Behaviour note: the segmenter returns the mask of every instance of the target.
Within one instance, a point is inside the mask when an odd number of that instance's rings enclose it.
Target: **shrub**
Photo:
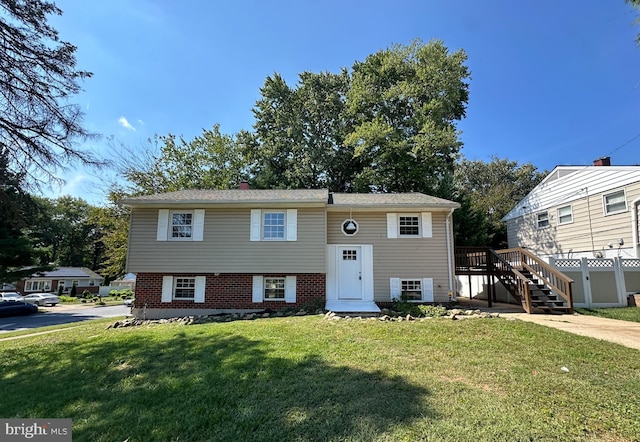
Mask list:
[[[420,311],[422,316],[429,317],[439,317],[446,316],[447,312],[446,306],[439,305],[435,306],[431,305],[419,305],[418,308]]]
[[[63,295],[59,295],[60,300],[62,303],[75,302],[77,298],[74,298],[69,296]]]
[[[57,296],[61,298],[63,295],[63,291],[64,287],[62,285],[58,285],[57,290]]]
[[[77,295],[77,288],[75,284],[72,285],[69,295],[75,298]]]

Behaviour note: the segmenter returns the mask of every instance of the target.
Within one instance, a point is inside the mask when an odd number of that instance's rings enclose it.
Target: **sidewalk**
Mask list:
[[[619,344],[633,349],[640,350],[640,323],[576,314],[559,314],[555,315],[545,314],[526,314],[519,306],[511,304],[493,303],[493,308],[487,308],[487,301],[482,301],[459,298],[458,301],[462,307],[478,309],[483,311],[500,313],[500,317],[525,321],[539,324],[579,335],[586,336]]]

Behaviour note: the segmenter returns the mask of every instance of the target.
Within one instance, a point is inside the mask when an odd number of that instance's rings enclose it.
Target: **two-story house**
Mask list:
[[[231,190],[188,190],[155,195],[127,198],[121,202],[132,208],[127,263],[127,271],[137,274],[134,314],[139,317],[153,318],[241,311],[256,311],[306,305],[321,300],[329,310],[344,312],[379,311],[379,306],[402,296],[414,302],[446,302],[455,291],[453,252],[452,214],[459,204],[419,193],[393,194],[348,194],[330,193],[326,190],[269,190],[235,189]]]
[[[542,258],[611,258],[615,257],[630,258],[640,258],[638,207],[640,203],[640,166],[611,166],[609,157],[605,157],[595,161],[593,166],[558,166],[503,218],[507,226],[509,247],[525,247]]]

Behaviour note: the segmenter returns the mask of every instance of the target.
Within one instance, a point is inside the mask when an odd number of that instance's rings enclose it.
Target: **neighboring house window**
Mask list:
[[[422,287],[421,280],[410,280],[403,279],[401,282],[401,300],[422,300]]]
[[[193,218],[193,214],[189,212],[172,212],[171,217],[171,238],[177,239],[188,238],[192,238]]]
[[[192,300],[196,303],[205,303],[205,296],[206,276],[173,276],[167,275],[163,277],[161,302],[168,303],[172,302],[174,300]]]
[[[203,237],[205,216],[205,209],[198,209],[186,211],[171,211],[167,209],[160,209],[158,213],[157,241],[177,240],[178,241],[203,241]]]
[[[72,282],[72,286],[74,286],[78,287],[79,285],[79,280],[73,280]]]
[[[250,216],[250,241],[297,241],[297,209],[277,210],[272,210],[252,209]]]
[[[89,280],[89,286],[91,287],[95,286],[95,281],[91,280],[90,282]]]
[[[264,299],[266,300],[270,299],[283,300],[285,297],[285,278],[264,278]]]
[[[623,189],[603,196],[604,200],[604,205],[605,215],[607,215],[624,212],[627,210],[625,193]]]
[[[272,276],[254,275],[253,280],[252,303],[261,303],[270,300],[279,300],[288,303],[296,303],[296,276]]]
[[[399,236],[420,236],[420,230],[419,215],[398,215],[398,220]]]
[[[387,238],[413,238],[417,237],[428,238],[432,237],[432,216],[431,212],[424,212],[417,214],[391,213],[387,213]]]
[[[60,280],[58,283],[58,287],[62,287],[62,290],[64,290],[66,282],[65,280]]]
[[[545,211],[537,214],[537,228],[540,229],[548,227],[550,225],[548,212]]]
[[[568,224],[573,222],[572,213],[572,206],[568,205],[570,206],[566,206],[558,208],[557,213],[558,224],[560,225],[564,224]]]
[[[285,212],[263,212],[263,226],[262,224],[263,239],[268,240],[285,240]]]
[[[51,280],[28,280],[25,284],[25,291],[34,291],[45,292],[51,290]]]

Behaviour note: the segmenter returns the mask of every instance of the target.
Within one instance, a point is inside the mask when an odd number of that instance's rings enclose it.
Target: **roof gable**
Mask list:
[[[619,188],[633,183],[640,182],[640,166],[557,166],[526,196],[516,204],[514,208],[503,217],[501,221],[507,221],[525,215],[572,202],[588,195],[598,194]]]

